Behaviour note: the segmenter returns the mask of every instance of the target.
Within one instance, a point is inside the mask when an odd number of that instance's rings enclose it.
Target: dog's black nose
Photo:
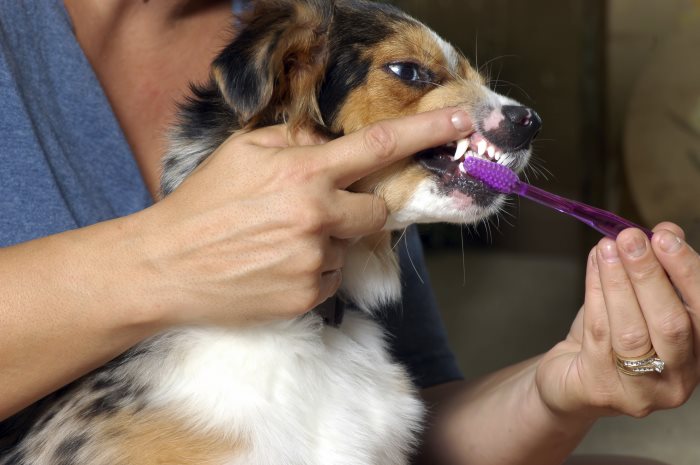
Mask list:
[[[538,134],[542,123],[541,119],[535,111],[525,106],[508,105],[501,108],[504,118],[502,130],[508,133],[509,145],[514,148],[522,148],[530,144]]]

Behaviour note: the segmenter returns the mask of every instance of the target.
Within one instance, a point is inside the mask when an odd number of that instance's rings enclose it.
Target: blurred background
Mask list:
[[[700,0],[396,0],[392,1],[433,28],[457,47],[490,78],[490,87],[536,109],[545,123],[535,146],[536,170],[528,172],[531,182],[559,194],[600,206],[648,226],[663,220],[673,220],[685,228],[690,244],[700,250]],[[546,350],[565,336],[582,300],[586,254],[600,237],[574,220],[533,203],[514,199],[505,213],[490,223],[471,228],[439,225],[422,228],[431,281],[440,303],[451,342],[466,376],[472,378]],[[700,393],[680,409],[654,413],[646,419],[613,418],[600,421],[578,450],[583,453],[632,454],[662,460],[674,465],[699,465],[700,449],[694,442],[700,435]]]

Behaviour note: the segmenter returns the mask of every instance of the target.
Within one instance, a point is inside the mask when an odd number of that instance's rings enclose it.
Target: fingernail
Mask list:
[[[669,231],[661,231],[654,234],[659,236],[658,243],[661,250],[667,253],[673,253],[677,251],[681,248],[682,244],[682,240],[676,235]]]
[[[466,131],[470,130],[472,126],[471,121],[468,115],[463,111],[459,110],[453,114],[451,120],[453,125],[457,130],[462,131]]]
[[[596,251],[594,250],[592,250],[590,254],[591,265],[594,270],[597,271],[598,271],[598,267],[596,255]]]
[[[617,252],[617,247],[615,242],[611,241],[607,241],[601,244],[599,248],[604,260],[609,263],[614,263],[620,261]]]
[[[645,254],[646,248],[646,241],[636,234],[635,233],[632,237],[628,238],[621,244],[623,251],[629,256],[633,258],[638,258]]]

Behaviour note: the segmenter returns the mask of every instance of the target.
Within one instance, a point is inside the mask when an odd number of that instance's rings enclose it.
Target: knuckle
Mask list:
[[[686,260],[681,264],[680,264],[676,273],[680,280],[685,281],[689,281],[695,279],[700,272],[700,256],[696,255],[692,257],[692,260]]]
[[[596,342],[605,342],[609,340],[610,334],[609,324],[607,319],[602,318],[598,318],[590,323],[588,330],[592,340]]]
[[[307,200],[303,200],[298,203],[295,213],[295,219],[303,232],[316,236],[321,234],[325,230],[327,219],[325,213],[317,200],[313,199],[309,199]]]
[[[648,331],[644,328],[629,328],[625,331],[617,336],[618,345],[621,350],[633,352],[634,351],[647,349],[650,342]]]
[[[636,406],[626,413],[632,417],[636,419],[641,419],[645,418],[651,414],[655,410],[647,401],[642,405]]]
[[[612,277],[605,280],[603,286],[606,291],[614,293],[620,293],[625,292],[629,289],[631,284],[627,278],[620,276]]]
[[[692,338],[692,331],[689,319],[686,313],[675,312],[673,313],[668,313],[667,316],[662,319],[659,329],[661,336],[667,341],[675,345],[685,345]]]
[[[278,182],[289,184],[290,182],[296,184],[306,185],[312,180],[317,177],[320,171],[320,167],[310,159],[301,157],[286,157],[284,162],[276,169]]]
[[[397,144],[396,135],[385,123],[376,123],[367,128],[364,135],[365,142],[367,149],[376,155],[380,159],[388,158],[395,152]]]
[[[593,408],[608,411],[612,411],[617,410],[613,397],[609,393],[601,392],[597,392],[593,395],[592,395],[589,401],[590,404]]]
[[[649,281],[658,277],[660,269],[656,263],[647,263],[633,268],[627,271],[631,280],[640,283]]]
[[[375,196],[372,201],[372,219],[382,226],[386,223],[388,216],[388,209],[386,204],[382,199]]]
[[[685,404],[690,397],[692,390],[689,390],[683,387],[675,390],[671,390],[667,395],[667,399],[664,408],[676,408],[681,406]]]

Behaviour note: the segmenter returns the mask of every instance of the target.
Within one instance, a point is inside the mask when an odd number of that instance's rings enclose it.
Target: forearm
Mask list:
[[[158,308],[146,304],[140,283],[149,281],[138,255],[137,235],[134,218],[123,218],[9,247],[0,250],[0,326],[3,330],[0,343],[0,419],[7,416],[112,358],[136,343],[159,330]]]
[[[449,401],[434,404],[426,456],[431,458],[426,463],[464,464],[497,465],[514,465],[525,464],[552,465],[562,463],[584,436],[594,422],[593,418],[581,418],[565,417],[549,410],[540,399],[534,379],[538,359],[532,359],[499,371],[473,383],[455,383],[450,388]],[[445,398],[446,392],[427,393],[426,400]]]

